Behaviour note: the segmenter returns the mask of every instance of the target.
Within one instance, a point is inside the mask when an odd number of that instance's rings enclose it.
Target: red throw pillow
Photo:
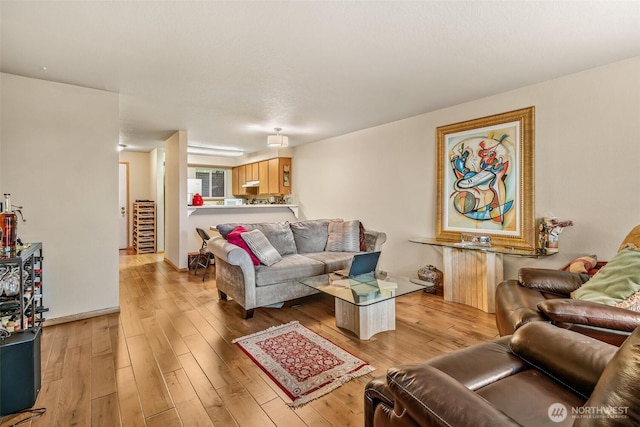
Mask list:
[[[254,254],[243,239],[242,240],[241,234],[247,232],[248,230],[242,226],[237,226],[228,234],[227,239],[228,242],[240,247],[248,253],[252,261],[253,265],[260,265],[260,261]]]

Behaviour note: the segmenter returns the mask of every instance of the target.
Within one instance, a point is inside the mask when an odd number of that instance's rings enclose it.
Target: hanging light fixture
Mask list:
[[[276,130],[276,135],[269,135],[268,138],[268,146],[271,147],[286,147],[289,145],[288,142],[288,136],[285,136],[280,134],[281,128],[274,128],[275,132]]]

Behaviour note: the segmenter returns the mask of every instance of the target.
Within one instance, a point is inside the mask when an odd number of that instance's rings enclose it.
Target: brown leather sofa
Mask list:
[[[565,271],[545,269],[524,268],[519,271],[518,280],[507,280],[498,285],[495,298],[496,322],[500,336],[510,335],[524,324],[536,321],[548,322],[565,329],[570,329],[585,335],[619,346],[634,329],[640,325],[640,313],[616,307],[585,301],[570,299],[570,293],[578,288],[591,277],[587,274],[572,273]]]
[[[634,332],[620,348],[592,338],[542,322],[533,322],[518,329],[513,335],[452,352],[421,363],[402,365],[390,368],[386,376],[370,380],[365,389],[365,427],[397,426],[401,427],[418,426],[531,426],[640,425],[640,328]]]

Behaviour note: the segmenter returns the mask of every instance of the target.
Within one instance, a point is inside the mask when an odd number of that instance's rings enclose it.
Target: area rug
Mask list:
[[[286,324],[272,327],[264,331],[233,340],[293,401],[287,405],[294,408],[301,406],[334,390],[350,380],[371,372],[375,369],[365,362],[303,326],[295,321]]]

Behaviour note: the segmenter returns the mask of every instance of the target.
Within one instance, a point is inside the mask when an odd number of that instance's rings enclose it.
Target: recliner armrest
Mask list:
[[[566,271],[548,269],[532,268],[523,268],[519,270],[519,283],[524,287],[537,290],[541,292],[549,293],[568,297],[571,293],[589,280],[590,276],[586,274],[573,273]]]
[[[512,352],[527,363],[544,372],[579,393],[587,399],[593,390],[607,364],[618,349],[617,347],[583,335],[542,322],[534,322],[521,327],[512,336],[509,344]]]
[[[599,303],[574,299],[548,299],[537,304],[538,309],[555,322],[562,323],[571,323],[611,329],[628,332],[632,332],[636,327],[640,326],[640,313],[633,311],[617,307]]]
[[[387,381],[390,390],[394,397],[394,412],[397,418],[406,416],[405,411],[414,420],[421,425],[438,426],[515,426],[520,425],[511,418],[494,407],[489,402],[467,388],[462,384],[436,368],[423,364],[414,364],[390,368],[387,373]]]
[[[515,280],[507,280],[502,282],[497,286],[495,296],[496,325],[501,336],[512,335],[518,328],[527,323],[537,321],[550,321],[537,308],[538,303],[545,300],[545,296],[539,291],[521,286],[519,282]]]

